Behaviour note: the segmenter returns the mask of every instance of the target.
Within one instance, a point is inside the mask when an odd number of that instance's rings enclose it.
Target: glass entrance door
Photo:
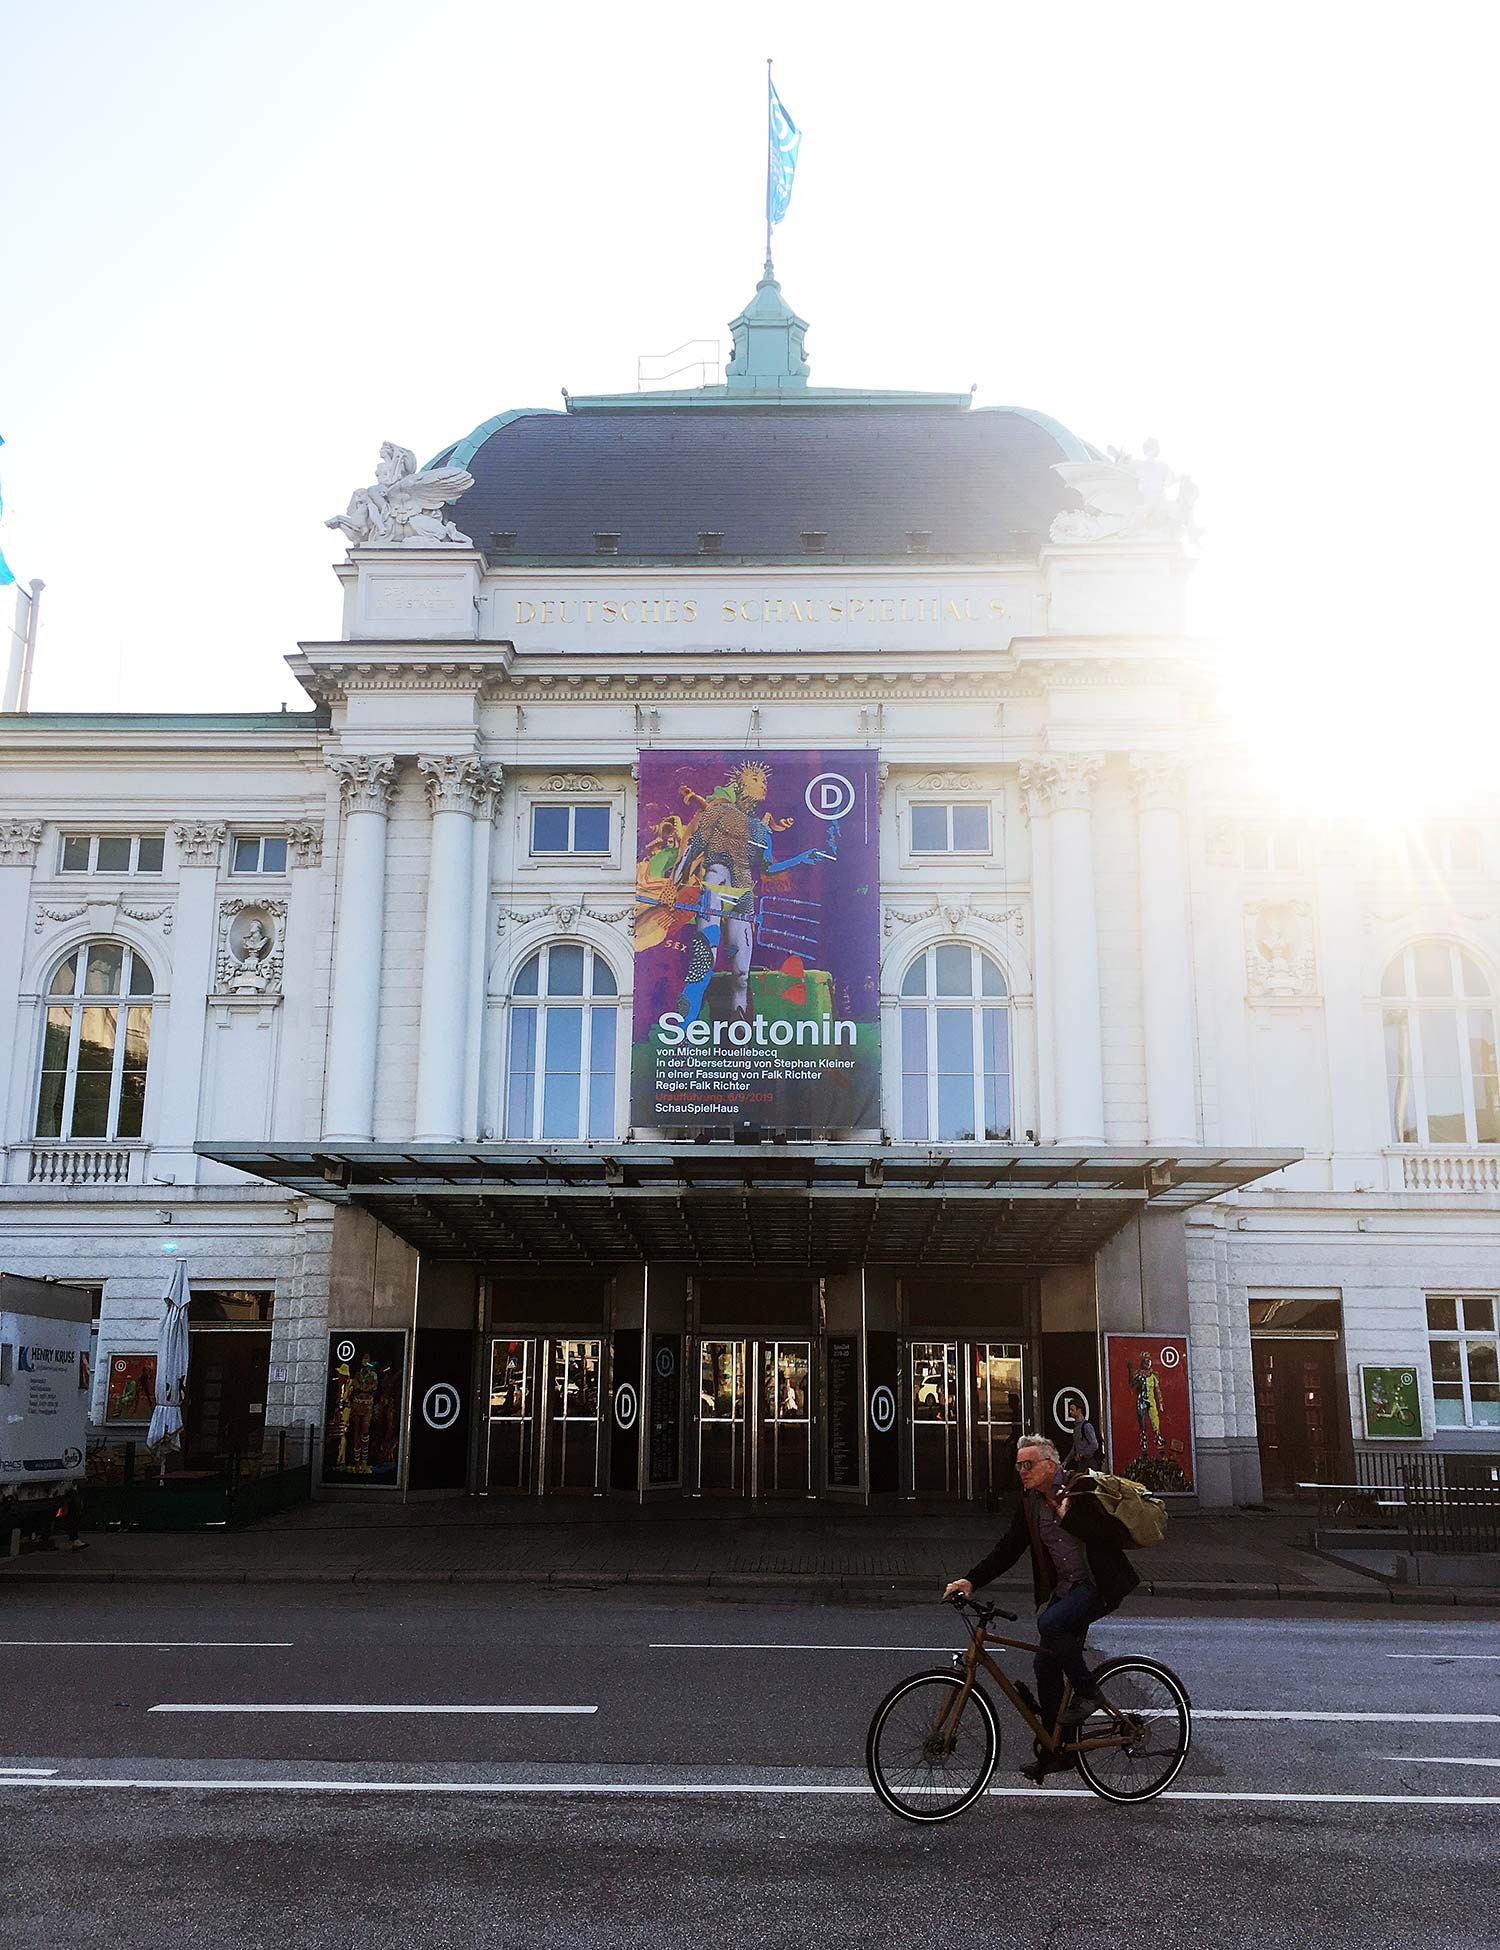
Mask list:
[[[551,1342],[546,1481],[549,1491],[594,1491],[598,1486],[600,1447],[599,1411],[602,1349],[601,1339],[557,1339]]]
[[[911,1416],[911,1481],[913,1494],[958,1498],[963,1494],[960,1441],[960,1374],[957,1343],[948,1341],[915,1341],[910,1344],[909,1365]]]
[[[971,1389],[973,1496],[976,1500],[1009,1493],[1018,1487],[1013,1462],[1015,1439],[1021,1434],[1024,1399],[1022,1347],[1019,1343],[971,1343],[968,1350]]]
[[[485,1485],[487,1493],[528,1492],[535,1490],[537,1365],[538,1345],[534,1339],[496,1339],[491,1342]]]
[[[761,1382],[758,1424],[755,1494],[760,1497],[807,1496],[811,1491],[811,1430],[810,1397],[811,1343],[807,1340],[767,1340],[757,1344]]]
[[[698,1483],[702,1493],[747,1494],[746,1470],[747,1448],[746,1442],[745,1343],[744,1339],[704,1339],[699,1348]]]

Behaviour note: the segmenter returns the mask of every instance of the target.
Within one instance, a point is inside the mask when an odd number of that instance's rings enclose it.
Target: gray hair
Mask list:
[[[1024,1449],[1033,1449],[1060,1466],[1061,1461],[1060,1452],[1051,1439],[1041,1434],[1022,1434],[1017,1445],[1017,1454]]]

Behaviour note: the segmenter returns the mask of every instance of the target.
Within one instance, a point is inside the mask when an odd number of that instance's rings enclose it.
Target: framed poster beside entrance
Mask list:
[[[1109,1471],[1136,1481],[1155,1494],[1188,1494],[1196,1490],[1187,1335],[1111,1334],[1105,1335]]]
[[[407,1338],[405,1330],[376,1331],[352,1329],[330,1331],[328,1377],[325,1413],[322,1480],[327,1484],[390,1487],[398,1486],[403,1421]]]
[[[1365,1435],[1370,1439],[1422,1440],[1424,1434],[1416,1363],[1393,1366],[1361,1364],[1359,1371]]]

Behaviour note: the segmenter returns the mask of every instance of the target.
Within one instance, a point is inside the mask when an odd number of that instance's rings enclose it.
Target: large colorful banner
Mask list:
[[[825,1132],[880,1128],[877,757],[873,751],[649,750],[640,757],[631,1122],[638,1127],[731,1135],[737,1123]]]
[[[1133,1479],[1155,1494],[1189,1493],[1195,1489],[1195,1477],[1187,1336],[1106,1334],[1109,1471]]]

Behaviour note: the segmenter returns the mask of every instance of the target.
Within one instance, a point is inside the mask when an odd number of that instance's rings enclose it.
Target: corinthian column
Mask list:
[[[499,782],[494,771],[472,754],[420,756],[417,761],[433,818],[425,921],[416,1097],[415,1139],[419,1142],[457,1142],[463,1135],[472,928],[474,823],[476,815],[489,809]]]
[[[1103,1074],[1097,924],[1090,810],[1093,783],[1104,762],[1097,755],[1061,755],[1041,759],[1034,769],[1050,810],[1051,847],[1050,908],[1053,1072],[1057,1143],[1082,1147],[1102,1144],[1104,1137]]]
[[[1189,1145],[1197,1142],[1193,973],[1188,890],[1181,804],[1183,768],[1176,756],[1152,753],[1132,756],[1131,771],[1138,813],[1140,939],[1148,1134],[1151,1145]]]
[[[337,755],[327,761],[339,781],[343,826],[331,998],[331,1029],[324,1109],[324,1137],[341,1140],[368,1140],[372,1138],[384,922],[384,898],[388,811],[395,780],[395,760],[392,756]]]

